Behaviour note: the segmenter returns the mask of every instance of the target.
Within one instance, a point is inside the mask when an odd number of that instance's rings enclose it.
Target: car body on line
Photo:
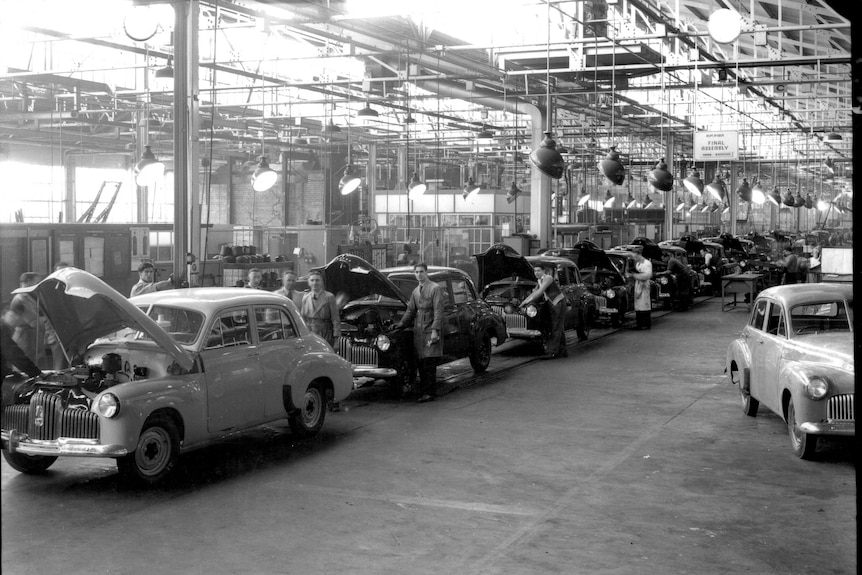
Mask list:
[[[4,385],[2,409],[2,453],[13,468],[26,474],[45,471],[59,456],[114,457],[123,477],[146,484],[157,484],[169,474],[180,454],[260,425],[287,417],[292,431],[303,438],[316,434],[324,423],[327,400],[340,401],[352,391],[351,365],[335,354],[323,339],[311,333],[288,299],[265,291],[236,288],[198,288],[163,291],[127,299],[92,274],[72,267],[57,271],[35,286],[18,290],[30,292],[54,329],[72,366],[68,369],[45,373],[43,377]]]
[[[787,423],[792,447],[798,456],[807,459],[813,457],[820,435],[855,436],[854,404],[853,307],[853,285],[820,283],[777,286],[762,291],[756,299],[748,322],[738,337],[727,347],[726,370],[732,383],[738,385],[744,413],[755,417],[760,404],[774,412]]]
[[[576,329],[579,340],[586,340],[597,317],[596,299],[583,283],[577,265],[569,258],[541,255],[523,257],[509,245],[495,244],[481,254],[475,254],[479,271],[482,298],[504,318],[509,338],[542,341],[546,336],[545,329],[547,316],[550,312],[544,299],[537,304],[530,304],[521,310],[520,304],[536,287],[537,281],[532,267],[547,264],[554,267],[556,280],[566,299],[566,310],[565,329]]]
[[[657,297],[665,308],[676,308],[683,311],[691,306],[694,296],[700,292],[700,276],[689,264],[685,250],[677,246],[661,246],[662,260],[659,264],[654,263],[654,278],[657,290]],[[683,268],[673,271],[667,267],[672,258],[676,259]]]
[[[341,311],[342,333],[335,346],[337,353],[352,363],[354,378],[388,379],[393,395],[398,396],[415,381],[416,365],[412,326],[395,328],[406,310],[409,299],[418,282],[411,265],[378,270],[359,256],[343,253],[330,261],[322,270],[327,290],[332,292],[343,305]],[[493,311],[490,306],[478,298],[475,286],[467,272],[452,267],[428,266],[428,278],[444,289],[443,361],[451,361],[467,357],[476,373],[484,372],[489,365],[493,346],[503,344],[507,338],[505,325],[501,316]]]
[[[578,267],[583,282],[587,288],[595,297],[596,302],[597,320],[615,326],[621,325],[627,313],[633,311],[634,299],[634,280],[626,278],[613,263],[610,257],[593,242],[582,239],[570,248],[550,248],[543,255],[566,257],[575,262]]]

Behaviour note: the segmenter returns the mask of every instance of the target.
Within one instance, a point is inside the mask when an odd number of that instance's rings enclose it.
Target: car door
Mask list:
[[[578,312],[579,304],[577,290],[577,285],[574,281],[571,273],[572,269],[569,266],[561,265],[556,266],[556,280],[565,298],[566,304],[564,329],[569,329],[575,326],[578,322]]]
[[[787,327],[786,314],[778,301],[768,300],[769,305],[765,311],[764,325],[755,344],[756,353],[752,352],[752,374],[753,396],[775,413],[781,413],[781,394],[778,377],[780,369],[780,361],[783,349],[787,343]]]
[[[464,338],[461,329],[461,325],[458,313],[452,296],[453,290],[450,277],[446,276],[438,276],[433,278],[433,281],[439,285],[444,291],[443,300],[444,298],[443,339],[444,348],[443,351],[444,356],[455,358],[465,356]]]
[[[262,373],[260,367],[260,350],[253,337],[250,310],[246,305],[224,310],[216,315],[207,332],[207,340],[201,355],[207,379],[208,432],[215,433],[239,429],[263,419]]]
[[[478,307],[478,303],[472,287],[467,279],[458,277],[451,277],[449,281],[456,316],[458,323],[458,332],[461,355],[465,355],[471,347],[471,338],[475,336],[473,329],[473,324],[479,312]]]
[[[299,335],[295,319],[283,306],[272,304],[254,305],[254,328],[257,334],[259,349],[259,359],[262,375],[263,412],[267,419],[278,417],[284,413],[283,388],[285,383],[291,384],[290,374],[295,371],[306,350],[305,342]]]

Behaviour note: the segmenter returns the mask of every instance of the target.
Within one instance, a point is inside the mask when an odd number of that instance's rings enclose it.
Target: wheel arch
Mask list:
[[[162,407],[150,413],[143,421],[143,426],[146,426],[150,421],[159,417],[165,417],[171,420],[176,427],[179,435],[179,439],[181,446],[185,438],[185,427],[183,417],[179,411],[172,407]]]

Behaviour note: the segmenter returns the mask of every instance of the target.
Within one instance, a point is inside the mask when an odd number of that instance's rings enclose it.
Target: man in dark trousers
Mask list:
[[[429,279],[427,263],[418,263],[413,266],[414,273],[419,283],[412,293],[405,313],[396,327],[403,328],[412,323],[415,354],[419,365],[419,389],[417,401],[421,403],[431,401],[436,397],[436,367],[443,354],[443,345],[442,330],[444,319],[444,298],[443,289],[437,284]]]
[[[9,322],[9,314],[12,312],[7,312],[0,321],[0,382],[8,375],[20,371],[32,377],[42,376],[41,370],[38,367],[15,342],[12,337],[13,329]]]

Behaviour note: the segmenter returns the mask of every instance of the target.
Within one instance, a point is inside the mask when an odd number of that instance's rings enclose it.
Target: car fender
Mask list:
[[[745,382],[747,386],[750,382],[750,375],[751,357],[750,348],[738,339],[731,342],[728,348],[726,356],[726,370],[728,374],[729,381],[732,381],[731,368],[735,361],[741,376],[741,382]]]
[[[158,410],[167,409],[176,412],[181,420],[181,427],[185,429],[184,446],[193,444],[204,439],[196,430],[206,430],[206,399],[202,374],[190,374],[181,376],[136,381],[111,387],[98,395],[93,402],[94,407],[103,394],[113,393],[120,400],[120,411],[115,418],[107,418],[100,415],[100,440],[103,445],[121,445],[127,448],[130,452],[134,450],[144,424],[152,413]]]
[[[353,381],[352,368],[351,364],[331,351],[327,350],[310,350],[298,363],[293,371],[285,374],[283,385],[290,389],[291,399],[294,406],[302,405],[303,397],[308,386],[314,381],[320,379],[325,379],[331,382],[333,389],[333,401],[337,402],[346,398],[352,389]]]

